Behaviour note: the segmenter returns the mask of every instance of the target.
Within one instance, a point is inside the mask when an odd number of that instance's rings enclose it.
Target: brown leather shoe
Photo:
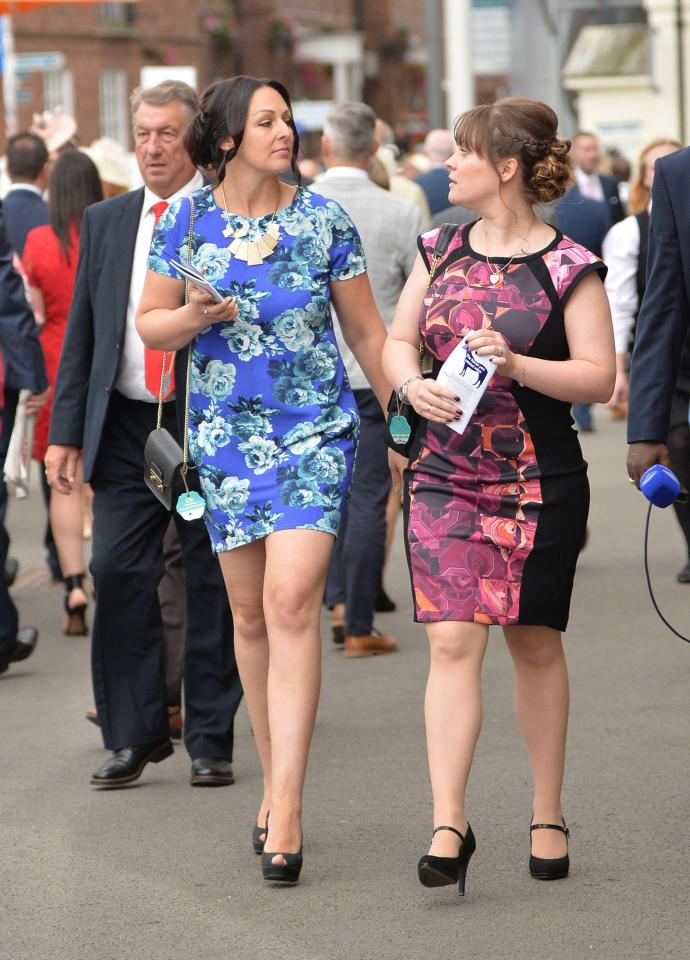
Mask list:
[[[361,635],[346,635],[344,641],[344,657],[364,657],[395,652],[399,649],[396,640],[392,637],[372,629],[371,634]]]

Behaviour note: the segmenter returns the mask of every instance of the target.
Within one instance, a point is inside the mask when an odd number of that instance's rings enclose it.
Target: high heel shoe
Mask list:
[[[294,885],[298,883],[300,872],[303,864],[302,843],[297,854],[278,851],[268,852],[264,850],[262,854],[261,866],[263,879],[272,883],[286,885]],[[273,858],[280,855],[286,861],[282,864],[273,863]]]
[[[570,835],[564,820],[562,825],[547,823],[530,824],[530,847],[529,870],[531,877],[540,880],[555,880],[567,877],[569,870],[569,856],[567,852],[563,858],[543,858],[535,857],[531,852],[531,832],[538,829],[551,829],[562,832],[566,838],[566,844]]]
[[[63,580],[65,587],[64,607],[67,617],[64,634],[70,636],[82,636],[87,635],[88,629],[86,618],[87,603],[71,607],[69,603],[69,598],[72,590],[77,589],[83,589],[83,580],[85,575],[81,573],[65,576]]]
[[[268,819],[270,814],[270,810],[266,815],[266,822],[265,826],[254,825],[252,832],[252,845],[255,853],[258,855],[264,853],[264,847],[268,829]],[[260,837],[263,833],[263,839]]]
[[[427,854],[420,859],[418,865],[418,875],[421,884],[426,887],[436,887],[458,883],[458,894],[464,897],[466,873],[470,860],[476,849],[476,840],[469,822],[465,836],[452,826],[439,826],[434,829],[432,837],[442,830],[450,831],[459,837],[461,844],[457,857],[440,857]]]

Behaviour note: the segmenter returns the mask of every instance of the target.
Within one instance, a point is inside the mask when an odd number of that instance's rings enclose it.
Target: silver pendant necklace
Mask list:
[[[518,255],[524,255],[529,248],[522,245],[527,243],[527,239],[536,218],[533,213],[533,216],[527,231],[520,241],[520,245],[516,251],[506,264],[499,266],[491,263],[487,254],[483,254],[490,272],[489,277],[490,283],[494,286],[500,282],[501,278]],[[488,247],[485,222],[486,221],[482,221],[483,225],[484,241],[485,251]]]

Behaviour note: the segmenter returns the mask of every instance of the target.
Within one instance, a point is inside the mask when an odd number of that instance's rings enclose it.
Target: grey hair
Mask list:
[[[181,103],[190,121],[199,112],[199,100],[197,92],[189,85],[181,81],[173,80],[166,80],[154,86],[146,89],[139,87],[135,88],[130,97],[131,118],[133,123],[140,107],[144,103],[154,106],[163,106],[176,101]]]
[[[334,104],[329,111],[324,126],[324,133],[330,140],[334,156],[350,159],[368,159],[373,150],[376,138],[375,130],[376,116],[373,110],[362,102],[341,101]]]

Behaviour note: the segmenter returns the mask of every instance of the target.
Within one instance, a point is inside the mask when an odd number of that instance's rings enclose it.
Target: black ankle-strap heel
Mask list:
[[[88,626],[86,620],[86,616],[87,604],[80,604],[73,607],[69,605],[69,597],[72,590],[77,589],[83,589],[83,582],[85,574],[80,573],[67,576],[63,578],[65,589],[64,606],[67,618],[64,634],[70,636],[85,636],[88,632]]]
[[[264,851],[265,840],[268,832],[268,819],[270,814],[270,810],[266,816],[266,822],[265,826],[254,825],[252,832],[252,845],[255,853],[258,855],[262,854]],[[260,837],[263,833],[263,839]]]
[[[550,829],[559,831],[565,835],[567,843],[569,836],[569,830],[563,821],[563,825],[547,823],[530,823],[530,847],[529,870],[531,877],[540,880],[555,880],[567,877],[570,863],[568,854],[560,858],[543,858],[535,857],[531,852],[531,832],[538,829]]]
[[[432,835],[432,839],[439,831],[445,830],[454,833],[461,841],[458,857],[440,857],[427,854],[418,861],[418,876],[421,884],[426,887],[437,887],[458,883],[458,894],[464,897],[466,874],[470,860],[476,849],[476,840],[469,822],[464,837],[461,832],[452,826],[442,825],[435,828]]]

